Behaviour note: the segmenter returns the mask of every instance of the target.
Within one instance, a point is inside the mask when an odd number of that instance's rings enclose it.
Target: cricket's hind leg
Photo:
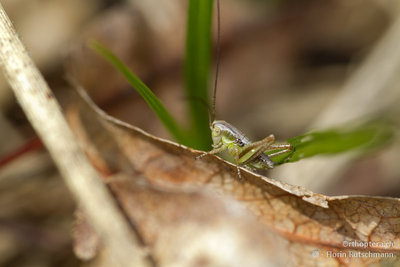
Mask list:
[[[274,138],[272,134],[270,136],[258,142],[252,144],[254,149],[247,153],[252,153],[252,155],[243,161],[242,164],[246,164],[246,166],[250,166],[250,168],[254,168],[258,170],[265,170],[274,168],[275,164],[271,159],[276,156],[289,152],[293,150],[293,146],[290,144],[273,144]],[[271,154],[267,155],[266,156],[265,152],[272,150],[282,150]],[[253,145],[256,144],[256,146]]]
[[[263,153],[267,150],[269,150],[269,147],[275,142],[275,138],[272,134],[260,141],[251,143],[244,146],[240,156],[240,161],[238,162],[242,165],[245,165],[250,163],[259,157],[263,155]]]
[[[269,148],[267,149],[270,150],[283,149],[283,150],[267,155],[271,158],[282,154],[289,152],[293,150],[293,146],[290,144],[271,144]]]

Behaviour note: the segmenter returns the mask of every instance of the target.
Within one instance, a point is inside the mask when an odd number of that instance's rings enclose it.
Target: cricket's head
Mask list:
[[[214,120],[211,124],[210,126],[212,139],[214,145],[221,143],[219,142],[227,141],[242,140],[246,143],[248,143],[247,139],[240,131],[230,124],[224,121],[220,120]],[[224,140],[221,139],[224,138]]]

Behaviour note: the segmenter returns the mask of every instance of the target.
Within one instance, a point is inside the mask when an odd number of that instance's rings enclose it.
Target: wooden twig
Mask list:
[[[23,46],[1,4],[0,5],[0,62],[6,77],[28,119],[47,148],[71,192],[86,214],[92,225],[97,231],[115,264],[121,266],[149,266],[148,261],[140,248],[137,239],[133,234],[97,173],[78,146],[57,102],[45,81]]]

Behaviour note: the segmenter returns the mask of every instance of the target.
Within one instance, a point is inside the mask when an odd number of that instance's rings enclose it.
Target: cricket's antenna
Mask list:
[[[213,92],[212,105],[212,110],[211,119],[212,119],[211,123],[215,120],[216,114],[216,97],[218,78],[219,71],[220,57],[220,0],[217,0],[217,57],[216,66],[215,79]]]

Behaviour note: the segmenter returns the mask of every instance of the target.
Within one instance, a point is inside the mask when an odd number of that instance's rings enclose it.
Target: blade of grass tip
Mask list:
[[[185,64],[184,71],[187,96],[191,99],[202,99],[209,103],[208,93],[209,85],[209,78],[211,63],[211,28],[212,22],[213,0],[189,0],[188,9]],[[199,149],[206,150],[210,149],[211,139],[210,130],[208,124],[208,112],[200,101],[188,101],[190,116],[191,126],[193,134],[194,147]]]
[[[161,102],[147,86],[123,63],[109,50],[100,43],[96,41],[90,41],[88,45],[96,52],[103,57],[108,61],[117,69],[121,72],[121,73],[133,87],[142,97],[164,125],[175,139],[181,144],[188,145],[188,140],[187,136]]]
[[[355,149],[363,149],[367,151],[376,147],[384,144],[390,140],[393,134],[393,129],[390,124],[380,123],[368,123],[352,129],[345,128],[339,129],[331,129],[324,131],[307,133],[288,140],[287,143],[293,144],[293,151],[273,158],[272,160],[278,165],[287,162],[294,162],[304,158],[311,157],[317,155],[323,155],[336,154],[349,151]],[[272,153],[277,151],[270,151],[266,154]]]

